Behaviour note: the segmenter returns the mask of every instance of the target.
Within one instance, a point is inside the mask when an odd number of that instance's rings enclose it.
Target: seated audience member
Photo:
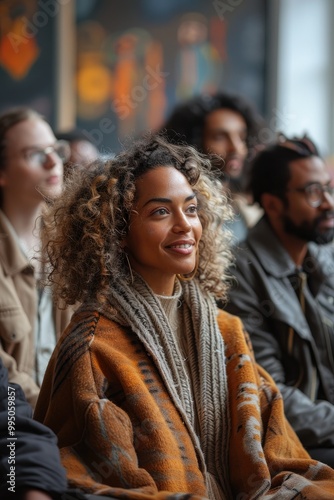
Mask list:
[[[75,129],[67,132],[60,132],[56,134],[58,139],[67,141],[70,147],[70,155],[68,159],[64,165],[64,175],[66,176],[75,168],[85,168],[85,166],[89,165],[99,157],[99,152],[97,148],[93,142],[79,129]]]
[[[70,487],[95,494],[135,500],[172,499],[307,498],[313,500],[334,498],[334,470],[310,458],[285,418],[282,397],[269,375],[255,364],[240,319],[217,309],[214,297],[226,297],[225,271],[231,257],[223,224],[232,214],[218,180],[211,177],[209,160],[193,148],[168,144],[160,137],[148,137],[132,145],[109,162],[96,164],[71,179],[45,219],[44,235],[52,269],[50,280],[67,304],[82,303],[54,351],[43,382],[34,417],[51,427],[57,435]]]
[[[195,147],[198,151],[215,156],[215,162],[222,174],[221,179],[231,195],[231,201],[234,212],[234,218],[229,225],[234,235],[236,242],[245,239],[248,228],[255,224],[262,214],[258,205],[253,205],[248,193],[245,190],[249,179],[245,169],[249,158],[259,146],[259,131],[264,122],[249,102],[240,96],[221,92],[214,95],[204,95],[198,96],[176,107],[162,129],[170,141],[179,144],[186,143]]]
[[[2,500],[11,498],[23,500],[46,500],[54,498],[60,498],[60,495],[66,491],[67,484],[65,471],[61,464],[56,436],[51,430],[33,419],[31,406],[27,402],[20,386],[8,382],[8,373],[0,358],[0,496]]]
[[[37,113],[31,109],[21,108],[8,111],[0,117],[0,356],[9,371],[9,381],[20,384],[29,402],[34,406],[47,363],[56,342],[56,338],[66,326],[70,318],[70,312],[53,307],[52,295],[40,285],[44,272],[43,265],[35,258],[39,253],[41,243],[39,234],[40,216],[46,201],[54,199],[61,193],[63,182],[63,160],[67,159],[69,152],[68,144],[62,141],[57,141],[48,123]]]
[[[253,197],[263,208],[265,216],[250,231],[246,241],[237,252],[236,264],[232,271],[236,278],[230,293],[226,310],[240,317],[250,335],[257,361],[271,374],[283,395],[286,415],[301,441],[312,457],[334,466],[334,247],[325,244],[332,242],[334,231],[334,190],[330,183],[330,175],[313,142],[307,137],[288,139],[281,136],[281,141],[260,153],[254,161],[251,179]]]

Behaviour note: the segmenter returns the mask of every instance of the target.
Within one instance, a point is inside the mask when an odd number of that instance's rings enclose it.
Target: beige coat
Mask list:
[[[9,381],[20,384],[25,393],[27,400],[34,406],[39,392],[39,388],[32,377],[35,362],[34,329],[35,320],[37,313],[37,304],[36,281],[33,268],[22,253],[15,240],[8,231],[3,214],[0,210],[0,356],[9,372]],[[69,310],[61,310],[55,307],[54,314],[57,338],[67,325],[73,312]]]

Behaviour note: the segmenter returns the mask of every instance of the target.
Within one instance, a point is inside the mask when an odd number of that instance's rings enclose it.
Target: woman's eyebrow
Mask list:
[[[143,206],[144,207],[149,204],[158,202],[159,203],[172,203],[172,200],[168,198],[158,197],[156,198],[152,198],[147,201]],[[196,198],[196,194],[194,193],[193,193],[184,199],[185,202],[191,201],[192,199]]]

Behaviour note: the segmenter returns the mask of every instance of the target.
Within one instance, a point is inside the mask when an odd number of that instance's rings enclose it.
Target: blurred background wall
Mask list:
[[[127,136],[134,137],[143,130],[158,128],[176,104],[198,93],[225,90],[240,93],[249,99],[266,118],[268,126],[261,131],[263,142],[270,141],[278,129],[288,134],[308,132],[326,156],[334,154],[334,112],[333,108],[334,68],[333,21],[334,3],[330,0],[194,0],[1,0],[0,8],[0,111],[24,103],[43,113],[57,131],[65,131],[75,126],[82,128],[103,153],[118,152]]]

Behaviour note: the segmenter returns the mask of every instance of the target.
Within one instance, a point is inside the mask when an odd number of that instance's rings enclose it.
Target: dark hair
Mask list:
[[[267,193],[275,194],[285,201],[285,193],[286,187],[291,177],[290,167],[290,163],[296,160],[313,156],[320,156],[317,148],[310,138],[306,136],[300,137],[294,137],[290,139],[281,134],[277,143],[261,151],[255,158],[252,164],[250,175],[250,188],[254,201],[262,205],[261,200],[262,194]]]
[[[58,140],[64,140],[70,143],[81,141],[85,141],[95,145],[94,141],[90,138],[89,134],[85,135],[85,133],[80,129],[75,128],[77,129],[72,129],[65,132],[56,132],[55,135]]]
[[[199,246],[199,263],[196,277],[203,288],[223,298],[228,287],[224,279],[231,257],[229,243],[231,235],[225,228],[225,222],[230,220],[232,213],[219,181],[210,174],[210,162],[207,157],[198,153],[193,147],[172,145],[167,142],[160,136],[149,136],[133,143],[113,159],[105,163],[100,160],[95,161],[87,170],[75,171],[66,184],[63,193],[48,210],[43,221],[45,248],[52,269],[49,279],[57,293],[68,305],[94,298],[105,300],[113,280],[123,280],[130,282],[130,276],[122,245],[124,239],[129,229],[130,216],[136,194],[136,180],[150,170],[160,166],[173,166],[183,174],[196,192],[200,207],[199,216],[202,226],[202,236]]]
[[[244,118],[247,126],[247,137],[246,141],[248,148],[256,145],[259,141],[259,130],[264,125],[264,121],[249,102],[241,96],[227,93],[220,92],[213,95],[205,94],[195,97],[177,106],[172,113],[163,126],[162,130],[171,142],[178,144],[186,143],[195,147],[198,151],[203,152],[203,135],[206,117],[210,113],[218,109],[229,109],[238,113]]]

